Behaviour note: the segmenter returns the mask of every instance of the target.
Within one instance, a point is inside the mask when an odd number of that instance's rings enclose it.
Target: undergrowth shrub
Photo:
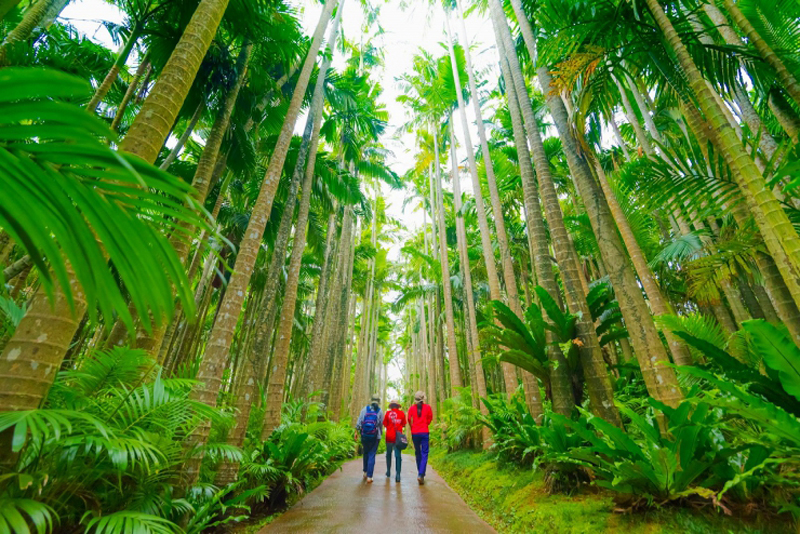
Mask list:
[[[265,443],[251,438],[243,450],[226,445],[223,438],[233,422],[231,409],[210,407],[189,397],[196,383],[191,365],[168,378],[144,351],[117,347],[109,352],[96,352],[73,363],[71,369],[60,372],[42,409],[0,413],[0,438],[9,440],[14,457],[0,460],[0,532],[45,534],[51,532],[178,533],[197,534],[285,504],[290,497],[303,492],[314,479],[328,473],[339,461],[353,455],[352,432],[347,426],[320,419],[319,406],[293,402],[285,407],[282,425]],[[241,475],[238,481],[223,488],[212,483],[216,464],[223,460],[240,462]],[[187,489],[181,475],[185,461],[195,453],[204,457],[200,482]],[[197,425],[210,419],[213,430],[208,443],[201,448],[185,448],[186,439]]]

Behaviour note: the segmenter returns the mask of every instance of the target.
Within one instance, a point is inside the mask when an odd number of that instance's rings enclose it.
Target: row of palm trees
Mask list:
[[[8,32],[2,46],[4,72],[19,76],[22,66],[52,67],[94,81],[94,95],[83,93],[84,117],[120,133],[117,139],[109,130],[110,152],[165,179],[190,182],[162,193],[134,177],[125,197],[106,197],[124,208],[119,217],[149,220],[160,233],[163,254],[153,260],[170,275],[156,300],[142,295],[142,289],[121,279],[121,295],[106,314],[104,295],[85,295],[89,287],[75,275],[68,242],[58,243],[66,260],[25,240],[12,219],[3,218],[2,264],[9,266],[28,258],[24,268],[7,271],[8,305],[26,313],[5,332],[0,369],[1,411],[31,411],[43,406],[58,369],[78,369],[91,352],[124,344],[146,351],[165,372],[197,377],[190,399],[236,414],[225,440],[233,449],[242,447],[247,436],[265,441],[280,424],[285,399],[311,397],[324,402],[335,420],[347,417],[381,374],[388,329],[381,304],[387,272],[384,229],[388,223],[380,190],[383,182],[399,188],[399,178],[384,164],[388,154],[379,141],[389,117],[378,101],[382,91],[374,76],[382,57],[369,38],[377,29],[367,24],[356,45],[345,40],[341,27],[348,10],[355,18],[359,6],[338,0],[325,2],[312,35],[303,37],[298,13],[282,0],[258,4],[222,1],[185,2],[174,0],[117,3],[127,21],[112,32],[123,42],[118,52],[102,54],[92,70],[81,59],[97,50],[61,24],[24,33],[26,23],[50,0],[10,7],[2,22]],[[195,426],[183,444],[188,458],[183,478],[188,487],[197,483],[212,424],[207,418]],[[149,250],[107,251],[103,227],[93,227],[102,270],[122,270],[122,260],[132,265]],[[229,457],[216,471],[217,484],[236,481],[239,463]],[[80,49],[67,68],[53,58],[54,50]],[[67,275],[49,283],[49,271],[62,268]],[[306,124],[301,136],[293,134],[304,109]],[[94,176],[101,184],[117,178],[101,173]],[[72,170],[69,164],[52,169],[67,176]],[[9,453],[12,441],[4,439],[1,447]],[[331,67],[340,53],[342,68]],[[154,199],[146,205],[138,197]]]
[[[411,118],[405,129],[417,134],[418,156],[408,178],[431,221],[407,243],[404,276],[410,287],[397,305],[405,305],[403,337],[409,386],[426,388],[434,402],[457,394],[459,386],[470,385],[476,409],[487,392],[514,392],[520,385],[532,414],[539,419],[548,400],[554,412],[567,416],[587,398],[592,412],[620,426],[613,382],[619,363],[635,363],[651,398],[677,407],[685,395],[672,364],[690,365],[696,361],[688,346],[673,333],[675,323],[701,317],[726,340],[748,319],[759,318],[783,324],[797,344],[797,258],[796,121],[800,103],[792,94],[798,69],[792,46],[797,43],[796,7],[740,0],[618,1],[547,0],[538,2],[489,0],[468,6],[491,18],[496,53],[501,82],[496,88],[480,79],[464,23],[465,7],[460,0],[443,4],[446,55],[438,57],[421,50],[415,58],[413,71],[402,78],[403,101]],[[522,323],[528,320],[521,304],[547,306],[550,300],[575,317],[578,380],[563,344],[548,330],[547,367],[536,377],[505,362],[495,366],[491,354],[513,352],[516,347],[494,347],[491,301],[504,302]],[[609,284],[618,305],[613,336],[591,314],[598,284]],[[441,188],[443,164],[451,168],[452,197]],[[473,196],[463,197],[461,175],[471,178]],[[550,296],[545,303],[534,285]],[[466,115],[470,99],[473,119]]]

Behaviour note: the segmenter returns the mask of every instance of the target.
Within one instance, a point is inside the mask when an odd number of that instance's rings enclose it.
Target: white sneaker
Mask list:
[[[369,484],[373,483],[373,479],[371,478],[366,478],[367,483]]]

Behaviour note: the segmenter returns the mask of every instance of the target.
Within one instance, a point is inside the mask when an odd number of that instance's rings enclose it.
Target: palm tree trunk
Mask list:
[[[302,193],[297,220],[295,226],[295,233],[282,307],[268,388],[263,430],[261,435],[263,440],[267,439],[274,429],[279,426],[284,393],[287,365],[292,334],[296,300],[303,254],[305,248],[312,187],[314,175],[314,160],[309,160],[306,170],[305,179],[302,186]]]
[[[85,297],[71,267],[67,265],[72,302],[57,285],[52,303],[43,287],[36,291],[26,313],[3,350],[0,359],[0,412],[10,411],[31,410],[39,408],[44,400],[72,341],[87,308]],[[10,440],[0,438],[0,456],[10,455]]]
[[[796,104],[800,105],[800,84],[784,63],[777,55],[767,43],[759,34],[750,22],[744,15],[733,0],[724,0],[724,5],[737,27],[746,35],[748,40],[754,47],[762,58],[774,71],[784,88]]]
[[[26,40],[30,38],[36,28],[40,26],[50,12],[56,9],[56,13],[60,12],[66,4],[66,0],[39,0],[34,3],[25,11],[22,19],[17,26],[12,29],[6,36],[4,41],[0,45],[0,67],[7,65],[7,53],[15,44]]]
[[[342,227],[341,247],[344,251],[341,255],[334,286],[338,292],[334,297],[332,312],[329,316],[333,318],[332,322],[335,329],[336,338],[328,347],[329,355],[327,359],[332,361],[332,372],[326,378],[325,389],[330,392],[327,399],[329,408],[332,412],[334,420],[339,420],[345,388],[342,382],[349,384],[350,363],[349,340],[349,326],[350,290],[352,286],[352,277],[354,257],[353,214],[351,206],[345,206]]]
[[[462,209],[460,181],[456,156],[456,140],[451,120],[450,134],[452,178],[456,221],[457,240],[463,273],[463,289],[465,298],[466,332],[469,349],[469,364],[472,371],[474,389],[476,396],[475,401],[482,414],[486,415],[488,412],[486,407],[480,399],[487,397],[487,390],[481,358],[481,352],[470,267],[466,232]],[[488,427],[482,426],[483,442],[488,445]]]
[[[155,161],[172,127],[195,78],[205,54],[208,50],[230,0],[202,0],[194,13],[166,64],[162,70],[154,87],[149,94],[120,146],[120,150],[136,155],[151,163]]]
[[[274,244],[267,272],[267,280],[264,287],[264,300],[266,308],[265,320],[260,322],[257,328],[255,350],[257,354],[265,355],[269,353],[269,346],[273,331],[273,327],[278,308],[277,296],[280,285],[280,277],[285,264],[285,255],[289,241],[297,196],[310,147],[313,148],[313,154],[316,159],[316,149],[314,145],[318,143],[321,120],[323,92],[325,75],[321,67],[315,89],[305,129],[299,150],[296,163],[289,186],[289,189]],[[330,62],[326,60],[323,65],[326,72]],[[310,350],[309,359],[315,354]],[[313,362],[312,369],[308,374],[313,375]]]
[[[615,78],[616,85],[620,94],[623,107],[627,121],[632,127],[636,137],[645,154],[651,157],[655,155],[655,153],[652,144],[646,135],[635,113],[624,86]]]
[[[452,288],[449,269],[449,262],[445,230],[443,197],[441,183],[441,172],[439,164],[439,146],[437,134],[434,130],[435,163],[437,198],[436,213],[439,232],[441,238],[439,242],[440,263],[442,276],[447,334],[447,346],[450,363],[449,367],[450,379],[450,396],[455,397],[457,393],[456,388],[461,387],[462,384],[458,369],[458,358],[452,297]]]
[[[768,105],[773,114],[776,118],[783,129],[795,145],[800,144],[800,119],[791,107],[777,90],[773,89],[770,93],[768,99]]]
[[[257,255],[280,179],[281,173],[289,147],[294,127],[321,43],[323,34],[337,2],[333,0],[325,5],[315,32],[311,45],[289,106],[285,120],[266,172],[236,259],[235,268],[220,304],[203,361],[198,374],[198,380],[204,385],[193,390],[192,397],[211,406],[215,405],[223,370],[228,357],[231,341],[254,268]],[[187,441],[188,446],[206,443],[210,425],[206,423],[199,426]],[[187,463],[187,480],[192,483],[199,473],[199,457]]]
[[[10,265],[3,270],[3,279],[5,283],[8,283],[34,263],[29,255],[26,255],[21,258]]]
[[[737,137],[723,112],[669,19],[661,7],[659,0],[645,0],[666,41],[677,56],[678,62],[695,94],[700,108],[711,127],[707,130],[711,140],[722,155],[732,172],[761,233],[770,254],[773,258],[796,304],[800,303],[800,238],[773,193],[766,186],[765,180]]]
[[[754,135],[759,134],[759,145],[768,161],[772,159],[778,147],[777,143],[765,126],[743,87],[738,83],[733,88],[735,101],[741,111],[743,120]],[[729,24],[727,17],[712,3],[703,3],[702,8],[727,45],[741,47],[743,43],[738,35]],[[741,66],[746,70],[745,62],[740,58]]]
[[[124,115],[124,113],[136,92],[139,84],[146,72],[150,72],[152,66],[146,54],[141,60],[133,77],[130,82],[121,102],[115,114],[110,127],[112,131],[117,131]]]
[[[467,42],[460,2],[459,3],[459,16],[465,41],[464,50],[466,59],[469,85],[478,125],[478,130],[489,189],[497,236],[500,249],[507,300],[510,307],[517,315],[521,317],[521,310],[516,282],[508,246],[507,234],[493,167],[486,139],[485,128],[481,117],[479,100]],[[445,16],[448,39],[448,47],[455,84],[458,89],[456,93],[472,182],[483,252],[490,292],[490,297],[494,300],[502,300],[499,279],[496,268],[489,224],[486,214],[476,162],[471,142],[465,104],[460,89],[461,85],[449,27],[449,17]],[[511,394],[516,388],[516,378],[513,366],[507,363],[501,363],[507,392]],[[530,377],[526,377],[527,386],[533,395],[527,402],[535,402],[534,380]]]
[[[122,47],[119,52],[116,60],[102,82],[97,88],[92,98],[85,108],[91,113],[95,113],[97,107],[102,101],[110,90],[120,71],[127,61],[133,48],[140,37],[143,27],[143,21],[138,21],[132,29],[131,33]]]
[[[620,421],[614,406],[610,380],[606,371],[596,334],[589,318],[588,305],[580,285],[577,258],[567,234],[541,138],[532,112],[516,54],[512,46],[506,20],[499,2],[490,0],[496,39],[501,52],[501,66],[507,85],[509,107],[520,164],[529,237],[538,282],[554,299],[558,300],[558,291],[553,274],[544,226],[541,216],[542,211],[534,179],[534,165],[554,248],[564,284],[569,307],[576,314],[580,309],[581,317],[577,326],[583,345],[580,350],[593,409],[604,418],[615,423]],[[574,402],[567,363],[557,345],[550,343],[548,347],[548,358],[554,363],[550,378],[554,410],[567,416],[571,412]],[[526,130],[533,155],[529,152],[525,134]],[[523,116],[531,122],[524,125]]]
[[[293,179],[299,178],[305,169],[305,182],[295,232],[294,247],[299,247],[300,260],[297,260],[297,274],[291,270],[294,263],[290,264],[289,278],[285,289],[282,314],[278,334],[278,343],[273,358],[275,365],[270,376],[270,389],[274,380],[281,380],[285,383],[289,349],[290,345],[302,253],[305,247],[305,223],[300,219],[303,215],[307,220],[310,207],[310,192],[316,161],[322,117],[322,112],[324,81],[331,62],[331,56],[327,56],[321,66],[312,99],[312,103],[307,122],[303,145],[298,153]],[[238,415],[228,437],[228,444],[238,447],[243,445],[252,406],[252,398],[256,392],[257,383],[262,380],[266,351],[261,351],[265,344],[263,326],[265,321],[259,321],[259,328],[253,328],[255,350],[246,352],[252,365],[248,366],[238,388],[234,394]],[[236,479],[238,464],[226,462],[224,475],[221,468],[217,481],[226,484]],[[330,31],[329,47],[332,54],[342,11],[340,7]],[[284,214],[288,211],[290,224],[294,208],[295,191],[290,192]],[[283,395],[283,385],[281,385],[278,400],[276,424],[280,422],[280,413]],[[274,300],[275,294],[265,291],[260,298]],[[290,313],[287,336],[284,323],[284,313]],[[272,390],[268,389],[267,413],[270,409],[270,402]],[[278,253],[282,257],[286,248],[280,251],[273,249],[273,260]],[[290,280],[294,285],[294,294],[290,293]],[[293,263],[297,253],[293,249],[292,258]],[[287,338],[284,344],[279,343],[285,337]],[[266,305],[273,304],[267,300]],[[280,354],[277,349],[285,351]]]
[[[619,230],[625,246],[629,253],[635,270],[648,298],[653,315],[657,317],[674,313],[671,306],[664,297],[656,281],[632,229],[617,199],[599,162],[595,157],[594,162],[600,185],[608,203],[613,218]],[[687,346],[676,337],[670,329],[663,330],[674,361],[677,365],[688,365],[694,362]]]
[[[634,351],[639,361],[648,391],[655,398],[669,405],[676,405],[683,398],[674,371],[663,364],[669,363],[669,358],[661,342],[651,315],[628,262],[624,246],[620,240],[607,203],[598,187],[586,161],[580,155],[567,123],[566,111],[559,100],[549,106],[562,140],[562,144],[577,188],[584,202],[600,247],[602,256],[629,332]],[[540,69],[539,75],[543,85],[549,76],[545,69]]]
[[[165,159],[158,167],[162,170],[167,170],[173,161],[177,159],[194,130],[205,108],[205,99],[198,104],[183,133]],[[220,115],[218,115],[217,119],[219,121]]]
[[[674,371],[659,364],[668,363],[669,359],[658,335],[656,328],[629,264],[608,207],[586,161],[580,154],[570,129],[567,111],[562,100],[548,93],[546,101],[558,131],[573,179],[586,208],[601,251],[603,262],[607,270],[638,358],[644,379],[651,396],[669,405],[676,405],[682,397]],[[515,84],[521,92],[525,90],[517,58],[511,47],[510,33],[503,19],[503,39],[511,53],[507,54],[512,65],[512,75],[516,75]],[[550,77],[546,67],[540,67],[537,72],[541,87],[550,88]],[[520,99],[526,119],[534,120],[527,97]],[[524,15],[517,14],[521,24],[529,24]],[[542,173],[538,173],[540,186],[550,181],[542,179]],[[535,51],[533,43],[526,43],[530,51]],[[538,136],[535,127],[530,127],[527,132],[533,131]],[[585,299],[580,299],[581,303],[585,303]],[[554,246],[559,241],[554,239]]]
[[[324,368],[321,360],[322,340],[328,314],[327,307],[333,288],[328,288],[334,265],[333,256],[336,216],[335,211],[331,211],[328,219],[325,252],[317,290],[314,321],[309,349],[309,370],[303,391],[306,395],[310,395],[319,390],[324,378]]]
[[[218,112],[199,161],[192,181],[193,195],[198,204],[202,204],[207,197],[211,184],[211,178],[216,165],[219,159],[219,152],[233,112],[240,90],[244,83],[253,45],[245,42],[237,60],[237,72],[238,76],[234,85],[227,94],[222,106]],[[151,333],[141,327],[137,329],[136,338],[136,347],[145,350],[152,355],[158,357],[163,339],[168,326],[167,321],[153,326]],[[180,222],[178,231],[174,232],[169,242],[175,250],[179,261],[184,264],[188,258],[190,241],[187,236],[191,231],[190,225]],[[175,310],[176,315],[182,310],[178,305]],[[203,105],[201,103],[194,115],[197,115]]]

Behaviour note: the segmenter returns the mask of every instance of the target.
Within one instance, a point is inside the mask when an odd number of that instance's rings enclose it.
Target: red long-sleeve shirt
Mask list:
[[[383,422],[383,425],[386,429],[386,443],[394,443],[396,438],[397,431],[402,432],[407,422],[405,413],[401,410],[396,408],[392,408],[386,412]]]
[[[432,421],[433,416],[431,406],[423,403],[421,413],[419,413],[417,404],[412,404],[408,411],[408,417],[411,430],[411,434],[425,434],[429,433],[429,426]]]

